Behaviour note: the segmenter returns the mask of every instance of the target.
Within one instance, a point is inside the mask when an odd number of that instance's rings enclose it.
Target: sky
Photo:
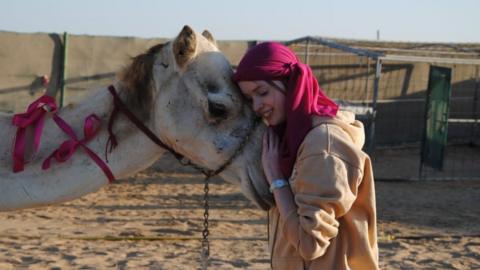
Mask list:
[[[380,40],[430,42],[480,42],[480,0],[382,0],[241,0],[234,1],[224,0],[89,0],[0,0],[0,31],[61,33],[115,36],[131,36],[149,38],[174,38],[184,25],[189,25],[198,32],[208,29],[217,40],[289,40],[309,35],[336,38],[376,40],[378,30]]]

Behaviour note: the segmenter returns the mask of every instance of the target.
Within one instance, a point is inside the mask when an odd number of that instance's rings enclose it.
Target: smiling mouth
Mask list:
[[[262,117],[266,119],[270,117],[269,116],[272,114],[272,110],[270,110],[268,111],[263,113],[262,116]]]

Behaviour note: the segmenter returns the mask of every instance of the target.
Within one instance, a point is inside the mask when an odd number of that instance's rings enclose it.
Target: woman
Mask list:
[[[260,115],[269,127],[263,138],[262,161],[265,175],[275,199],[276,206],[269,210],[269,241],[272,269],[378,269],[378,251],[377,244],[375,198],[373,176],[369,157],[361,149],[364,143],[364,132],[362,122],[356,121],[353,113],[338,111],[338,106],[323,93],[309,67],[301,62],[289,48],[274,42],[265,42],[251,48],[242,59],[233,77],[238,84],[246,98],[251,102],[253,110]]]

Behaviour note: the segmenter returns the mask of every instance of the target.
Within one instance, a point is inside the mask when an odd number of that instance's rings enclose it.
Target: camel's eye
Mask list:
[[[226,119],[228,114],[226,106],[222,104],[213,102],[214,101],[209,100],[208,103],[208,110],[211,116],[215,118]]]
[[[215,83],[211,82],[206,82],[205,81],[204,86],[210,94],[211,93],[218,93],[219,91],[219,89]]]

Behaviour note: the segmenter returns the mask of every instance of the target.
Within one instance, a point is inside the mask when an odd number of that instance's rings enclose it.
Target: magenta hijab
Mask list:
[[[330,117],[334,117],[338,110],[338,105],[325,95],[318,85],[317,81],[308,65],[301,63],[294,53],[287,47],[279,43],[273,42],[266,42],[257,45],[249,49],[240,62],[233,76],[234,82],[244,81],[269,80],[278,80],[284,82],[286,89],[286,121],[281,125],[274,127],[281,139],[281,154],[280,161],[283,174],[288,177],[291,176],[298,149],[307,134],[313,127],[312,120],[312,116],[316,115]]]

